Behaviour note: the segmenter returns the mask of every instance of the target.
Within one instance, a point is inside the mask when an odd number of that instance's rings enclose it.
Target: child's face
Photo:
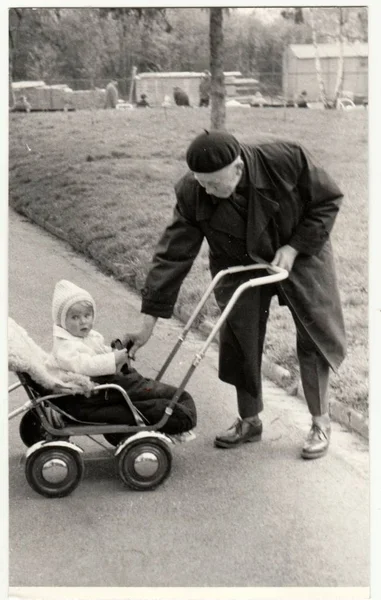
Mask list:
[[[70,307],[67,313],[65,323],[67,332],[74,336],[83,338],[87,336],[92,329],[94,317],[93,308],[89,305],[79,302]]]

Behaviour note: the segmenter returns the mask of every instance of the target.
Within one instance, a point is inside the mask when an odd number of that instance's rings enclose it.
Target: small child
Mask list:
[[[85,290],[66,280],[60,280],[55,287],[52,306],[53,326],[53,355],[61,369],[89,376],[97,384],[113,383],[121,386],[128,394],[132,402],[151,425],[158,422],[176,391],[176,387],[145,378],[129,365],[126,349],[115,350],[105,344],[103,336],[93,329],[96,307],[92,296]],[[132,414],[122,395],[115,388],[105,391],[100,391],[71,404],[70,411],[73,416],[81,420],[114,424],[135,424]],[[190,431],[196,424],[197,420],[195,403],[189,393],[184,391],[175,405],[172,413],[161,431],[172,435]]]

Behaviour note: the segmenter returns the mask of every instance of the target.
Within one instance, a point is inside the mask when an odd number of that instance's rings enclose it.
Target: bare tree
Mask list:
[[[325,108],[337,108],[339,99],[341,95],[344,79],[344,70],[345,66],[344,55],[344,46],[345,42],[352,42],[362,40],[367,40],[367,7],[336,7],[320,8],[309,8],[310,21],[313,43],[315,47],[315,62],[317,78],[319,83],[321,98],[324,104]],[[339,49],[338,56],[336,82],[333,97],[328,100],[326,95],[318,51],[317,36],[317,32],[325,42],[329,41],[337,44]]]
[[[314,15],[314,8],[309,8],[311,24],[312,36],[313,43],[315,50],[315,64],[316,74],[320,91],[320,96],[325,108],[330,108],[327,98],[324,82],[322,75],[320,59],[317,41],[316,27]]]
[[[15,103],[15,99],[12,86],[13,76],[13,69],[14,55],[16,50],[18,33],[22,18],[22,10],[18,8],[9,8],[9,27],[8,31],[9,35],[9,54],[8,71],[9,93],[9,107],[12,108]]]
[[[209,32],[210,48],[211,91],[211,125],[212,129],[224,129],[226,116],[225,99],[223,48],[224,44],[223,31],[223,8],[210,8],[210,28]]]
[[[340,96],[342,91],[344,74],[344,37],[343,33],[344,19],[344,9],[341,7],[337,7],[338,11],[338,32],[339,50],[338,65],[336,85],[335,89],[334,98],[334,107],[338,108],[337,107]]]

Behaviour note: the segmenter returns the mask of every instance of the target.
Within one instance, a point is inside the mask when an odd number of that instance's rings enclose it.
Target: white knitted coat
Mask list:
[[[103,336],[95,330],[91,330],[87,336],[83,338],[74,336],[60,326],[53,325],[53,354],[60,368],[69,371],[92,377],[114,374],[116,370],[115,356],[110,346],[106,346]]]

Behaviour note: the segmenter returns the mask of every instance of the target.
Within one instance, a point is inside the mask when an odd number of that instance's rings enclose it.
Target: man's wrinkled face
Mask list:
[[[239,156],[234,162],[220,170],[210,173],[194,173],[194,177],[203,188],[205,188],[206,193],[222,199],[228,198],[235,190],[241,178],[243,170],[243,161]]]

